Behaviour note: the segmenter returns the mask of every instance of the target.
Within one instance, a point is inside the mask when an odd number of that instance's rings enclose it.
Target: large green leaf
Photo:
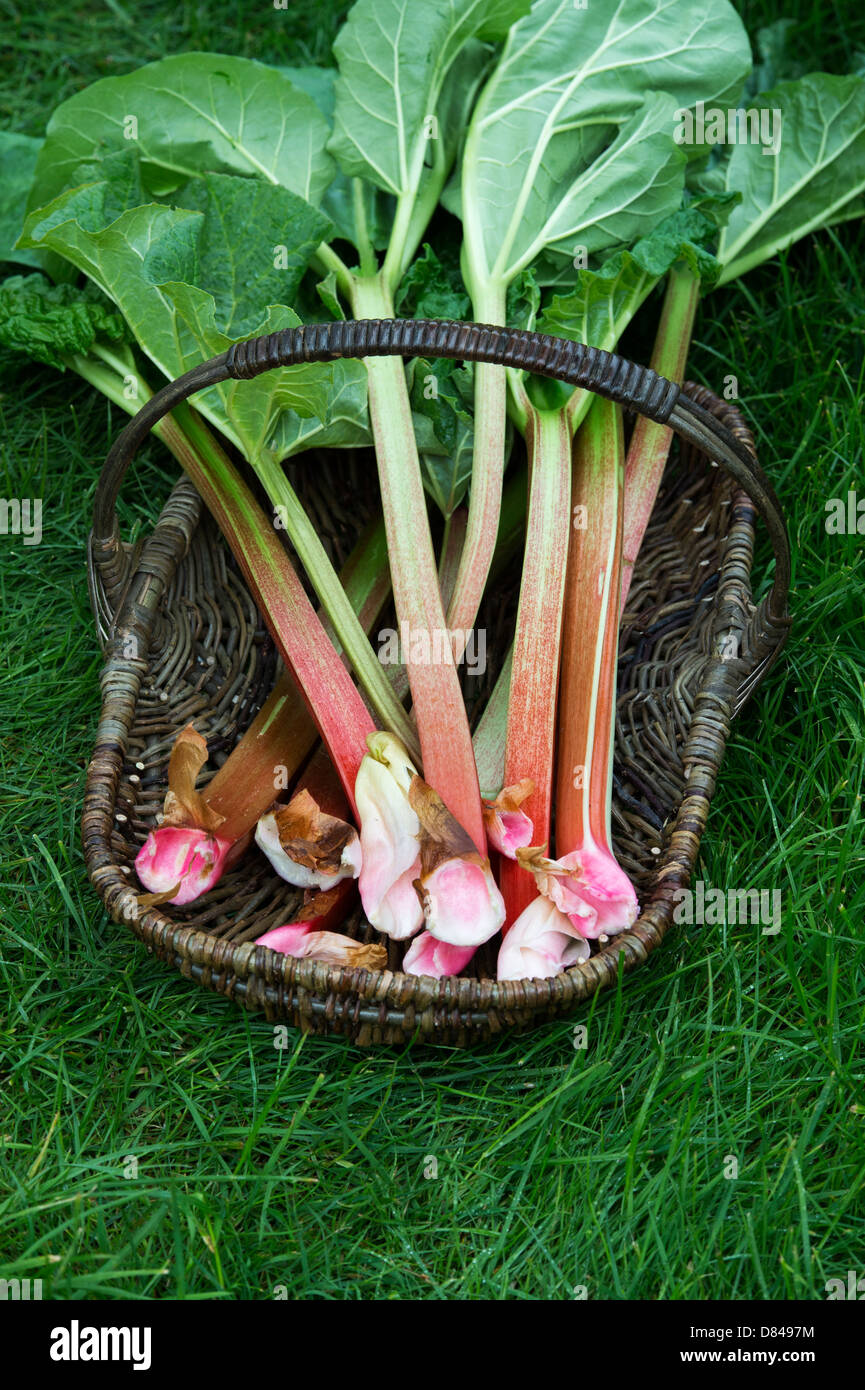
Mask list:
[[[754,99],[755,107],[781,110],[781,148],[775,155],[759,143],[735,144],[725,166],[726,188],[740,191],[743,196],[722,234],[718,253],[723,265],[719,285],[738,277],[812,231],[862,214],[861,198],[865,190],[865,79],[817,73],[775,87]]]
[[[254,465],[268,452],[275,453],[276,438],[284,414],[324,417],[327,409],[329,373],[312,364],[302,364],[289,369],[278,369],[247,381],[229,381],[215,388],[224,416],[245,456]],[[188,283],[167,281],[157,288],[176,310],[178,324],[190,332],[201,358],[215,356],[229,348],[236,339],[217,327],[216,302],[211,294]],[[254,334],[266,334],[298,326],[297,314],[285,306],[269,305],[263,317],[260,311]]]
[[[624,330],[653,289],[677,262],[684,262],[706,285],[716,282],[721,268],[707,247],[717,239],[719,223],[727,217],[733,200],[706,198],[698,205],[686,206],[662,221],[652,234],[609,257],[597,271],[586,269],[577,272],[577,282],[570,294],[553,296],[537,323],[538,330],[610,351],[614,350]],[[564,403],[571,389],[543,378],[529,378],[529,396],[538,407],[554,407]]]
[[[357,0],[333,47],[341,71],[336,86],[335,127],[329,146],[346,174],[364,179],[397,196],[417,191],[432,130],[428,117],[435,116],[446,75],[463,47],[473,39],[500,39],[528,8],[528,0]]]
[[[23,265],[40,266],[42,258],[39,252],[15,248],[21,232],[29,193],[42,140],[8,131],[0,131],[0,184],[3,194],[0,204],[0,261],[12,261]]]
[[[75,180],[78,165],[134,145],[141,155],[148,192],[161,196],[188,179],[209,172],[243,174],[281,185],[316,205],[333,177],[334,165],[325,148],[330,128],[313,99],[277,70],[251,60],[206,53],[182,53],[148,64],[127,75],[100,80],[60,105],[51,117],[29,202],[30,210],[46,205]]]
[[[168,379],[175,377],[239,339],[297,325],[299,320],[292,310],[266,297],[299,271],[276,270],[272,260],[244,274],[243,245],[253,213],[268,229],[280,222],[287,208],[304,222],[306,245],[315,245],[320,214],[284,190],[258,181],[217,175],[204,180],[203,211],[152,204],[131,208],[106,225],[104,212],[114,193],[104,181],[75,188],[31,215],[24,232],[31,243],[56,251],[90,277],[121,310],[137,342]],[[304,364],[268,373],[250,382],[225,383],[202,394],[196,402],[210,421],[245,451],[285,448],[289,420],[319,414],[326,423],[331,364]]]
[[[348,241],[358,249],[363,241],[358,226],[358,213],[362,216],[365,239],[376,251],[387,248],[393,218],[395,202],[394,197],[366,181],[352,178],[334,164],[334,175],[322,198],[321,207],[334,224],[336,237]],[[336,68],[310,66],[280,69],[293,83],[315,101],[330,130],[333,123],[336,99],[335,86],[338,74]]]
[[[179,197],[183,208],[202,211],[203,219],[198,241],[197,283],[212,290],[216,302],[217,322],[231,338],[248,336],[260,318],[264,304],[292,304],[302,276],[317,246],[330,235],[331,222],[317,210],[285,188],[268,185],[262,181],[210,173],[188,185]]]
[[[476,105],[463,156],[461,203],[467,247],[467,270],[475,297],[485,282],[505,283],[547,245],[570,240],[597,251],[635,238],[679,203],[684,153],[664,150],[664,135],[672,143],[675,110],[697,102],[725,102],[738,94],[751,62],[745,30],[728,0],[622,0],[614,6],[593,3],[577,9],[570,0],[537,0],[528,16],[513,26],[501,58]]]
[[[328,394],[323,416],[303,416],[290,409],[284,410],[276,423],[269,446],[279,461],[312,448],[358,448],[373,444],[369,423],[367,401],[368,378],[365,363],[356,359],[337,359],[327,365]]]

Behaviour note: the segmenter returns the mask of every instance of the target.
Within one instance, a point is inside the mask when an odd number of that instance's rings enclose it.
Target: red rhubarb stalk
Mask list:
[[[176,410],[181,426],[171,446],[226,537],[254,598],[328,748],[353,809],[355,778],[366,750],[365,737],[376,729],[359,693],[323,627],[271,523],[215,439],[188,407]]]
[[[571,484],[571,438],[566,412],[538,410],[527,401],[526,439],[530,463],[530,480],[525,555],[516,626],[508,708],[504,778],[505,787],[529,778],[535,787],[520,809],[533,823],[535,844],[549,842],[552,807],[554,756],[561,630],[568,551]],[[537,895],[532,878],[516,861],[506,857],[501,864],[501,885],[507,909],[507,923],[512,923]]]
[[[638,911],[634,889],[613,856],[611,836],[612,763],[615,722],[619,600],[621,577],[624,454],[621,408],[598,398],[579,432],[575,445],[573,483],[574,519],[585,523],[572,529],[563,622],[555,838],[557,861],[546,858],[542,847],[517,852],[525,866],[534,872],[538,887],[571,921],[580,934],[591,939],[632,926]]]

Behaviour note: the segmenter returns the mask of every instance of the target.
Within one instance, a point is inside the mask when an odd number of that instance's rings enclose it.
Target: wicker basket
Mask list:
[[[783,518],[755,457],[753,441],[737,407],[690,383],[679,389],[620,359],[542,336],[460,324],[413,324],[399,337],[389,321],[300,330],[243,345],[166,388],[122,434],[99,481],[90,559],[91,596],[105,653],[100,726],[87,777],[83,832],[87,868],[93,885],[114,920],[125,922],[149,950],[207,988],[312,1032],[346,1034],[360,1044],[401,1044],[416,1040],[460,1045],[559,1017],[646,960],[670,927],[677,891],[689,883],[732,719],[777,657],[789,626],[786,610],[789,558]],[[141,908],[132,862],[162,805],[168,756],[177,731],[191,720],[207,740],[212,761],[228,754],[269,695],[279,660],[231,556],[189,481],[176,484],[151,536],[133,548],[120,541],[114,510],[118,489],[135,447],[161,413],[212,379],[247,376],[286,362],[373,352],[500,361],[585,386],[670,423],[681,436],[639,558],[621,633],[613,801],[613,838],[617,855],[637,887],[642,912],[633,929],[608,941],[586,962],[550,979],[497,983],[493,947],[479,950],[466,977],[435,980],[400,973],[403,943],[390,942],[387,971],[346,970],[284,956],[253,943],[264,931],[291,919],[299,896],[252,851],[201,900],[184,908]],[[757,512],[767,523],[776,556],[774,586],[757,608],[752,601],[750,574]],[[378,939],[358,911],[343,928],[358,940]]]

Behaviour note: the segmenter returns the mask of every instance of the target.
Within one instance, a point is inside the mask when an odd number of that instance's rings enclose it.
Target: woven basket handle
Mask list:
[[[767,526],[776,562],[772,589],[761,603],[752,625],[754,653],[761,678],[780,653],[789,625],[787,602],[791,571],[787,530],[780,504],[753,452],[679,385],[615,354],[546,334],[457,321],[386,319],[341,321],[319,325],[305,325],[239,343],[166,385],[133,417],[112,445],[97,486],[90,549],[92,565],[100,578],[107,604],[115,607],[129,575],[129,560],[120,539],[116,510],[117,497],[129,464],[148,433],[170,410],[200,390],[230,379],[248,379],[280,366],[366,356],[437,357],[493,363],[545,376],[597,393],[667,426],[725,469],[751,499]]]

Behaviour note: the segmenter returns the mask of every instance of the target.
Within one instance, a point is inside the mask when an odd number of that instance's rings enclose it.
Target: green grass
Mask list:
[[[700,876],[708,883],[782,890],[783,925],[774,937],[753,926],[677,927],[646,968],[571,1021],[473,1051],[362,1052],[340,1040],[280,1040],[269,1023],[199,989],[151,958],[101,911],[83,870],[78,828],[83,778],[97,716],[99,658],[84,586],[84,549],[96,472],[120,419],[82,383],[33,366],[6,367],[2,388],[2,495],[44,498],[44,539],[38,548],[0,537],[3,636],[0,672],[0,807],[3,851],[0,942],[4,1093],[0,1119],[0,1275],[37,1278],[58,1298],[259,1298],[278,1294],[326,1298],[570,1299],[583,1287],[591,1298],[823,1298],[826,1279],[864,1270],[863,892],[863,537],[826,535],[825,501],[865,487],[862,421],[865,233],[851,224],[812,240],[703,305],[691,373],[715,386],[731,372],[788,515],[795,556],[794,633],[785,660],[735,726],[702,850]],[[5,123],[38,134],[55,102],[99,76],[179,48],[223,48],[285,63],[323,58],[322,5],[282,12],[263,7],[112,3],[107,7],[1,7],[8,50],[0,92]],[[846,8],[788,0],[798,20],[793,47],[810,65],[845,71],[865,46],[865,17]],[[169,484],[156,449],[146,452],[124,490],[123,528],[148,524]],[[765,3],[744,12],[752,30],[778,13]],[[764,590],[768,549],[759,547],[754,580]],[[575,1047],[574,1023],[587,1025],[586,1047]]]

